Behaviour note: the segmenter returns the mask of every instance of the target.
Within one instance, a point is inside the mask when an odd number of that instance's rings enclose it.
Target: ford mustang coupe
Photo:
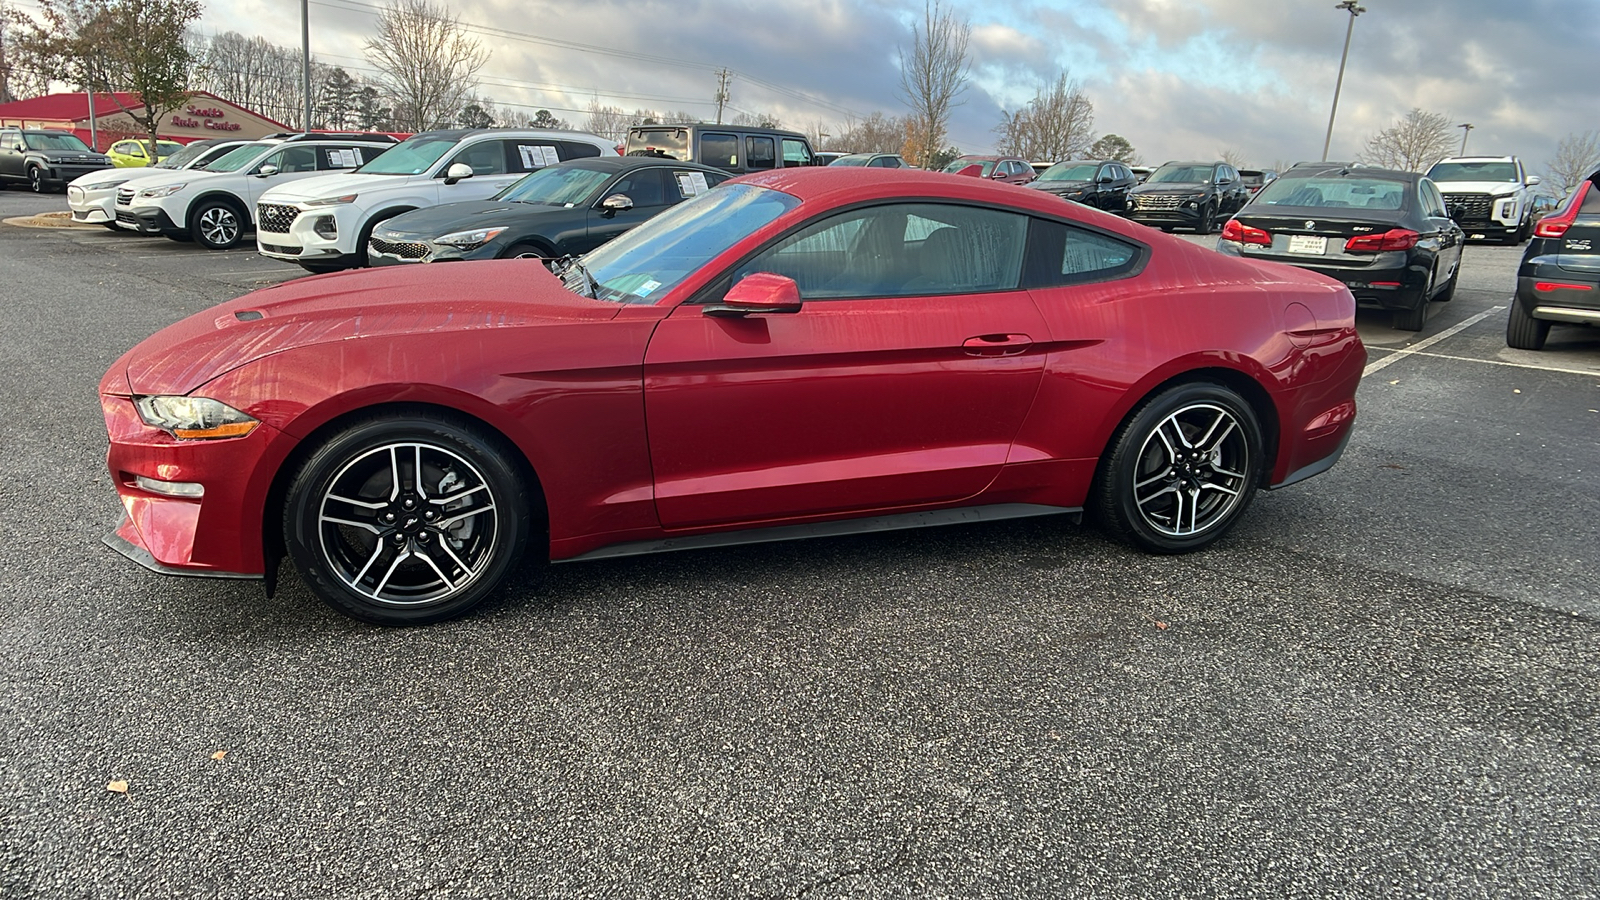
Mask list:
[[[149,569],[179,574],[273,579],[285,554],[315,593],[337,610],[372,623],[414,625],[461,614],[495,591],[526,551],[556,561],[1041,514],[1088,514],[1112,535],[1155,554],[1193,551],[1215,542],[1243,515],[1256,489],[1286,486],[1331,468],[1349,438],[1365,351],[1354,330],[1354,298],[1341,283],[1293,268],[1232,258],[1030,189],[922,172],[827,167],[780,170],[736,179],[679,205],[553,273],[531,258],[311,277],[255,292],[176,323],[137,345],[114,364],[99,387],[110,438],[109,469],[127,515],[106,542]]]

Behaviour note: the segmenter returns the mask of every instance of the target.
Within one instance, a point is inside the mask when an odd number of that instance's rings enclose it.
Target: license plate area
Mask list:
[[[1323,236],[1297,235],[1290,235],[1288,239],[1287,252],[1294,254],[1313,255],[1324,255],[1326,251],[1327,238]]]

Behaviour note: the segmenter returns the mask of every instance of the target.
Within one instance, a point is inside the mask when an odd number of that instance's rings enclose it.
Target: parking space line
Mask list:
[[[1474,325],[1497,312],[1507,309],[1502,305],[1496,305],[1412,346],[1391,351],[1390,355],[1371,363],[1363,370],[1363,378],[1399,360],[1404,356],[1414,355]]]
[[[1600,376],[1600,369],[1580,369],[1512,362],[1500,360],[1476,358],[1424,352],[1418,353],[1413,351],[1413,355],[1446,360],[1470,362],[1551,372],[1583,375],[1591,377]]]

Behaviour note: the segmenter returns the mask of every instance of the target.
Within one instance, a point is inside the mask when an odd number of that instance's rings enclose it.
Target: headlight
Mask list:
[[[481,245],[494,238],[506,230],[507,226],[503,226],[465,231],[448,234],[435,239],[433,243],[462,248],[471,248]]]
[[[145,198],[163,198],[171,195],[181,190],[186,187],[186,183],[178,183],[180,184],[167,185],[151,188],[143,189],[138,192],[138,196]]]
[[[348,204],[354,202],[359,195],[357,194],[348,194],[343,196],[316,199],[314,200],[304,201],[304,205],[310,207],[315,207]]]
[[[91,191],[105,190],[117,187],[130,180],[130,178],[123,178],[114,180],[98,182],[82,186],[82,190]]]
[[[136,405],[144,424],[161,429],[181,440],[231,438],[249,434],[260,422],[252,417],[216,400],[202,397],[170,396],[144,396],[136,399]]]

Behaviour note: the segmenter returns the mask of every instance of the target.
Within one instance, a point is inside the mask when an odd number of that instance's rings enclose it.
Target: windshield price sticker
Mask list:
[[[704,173],[698,172],[690,172],[686,173],[677,173],[676,177],[682,194],[686,197],[691,197],[703,193],[709,189]]]
[[[335,168],[355,168],[361,165],[361,157],[359,149],[351,148],[349,149],[331,149],[327,150],[330,165]]]

